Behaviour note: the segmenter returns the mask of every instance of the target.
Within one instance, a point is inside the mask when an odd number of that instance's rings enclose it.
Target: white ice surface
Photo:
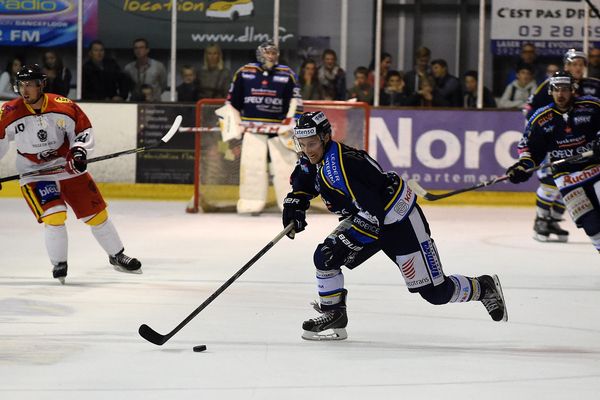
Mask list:
[[[530,239],[533,208],[425,207],[446,274],[458,273],[473,276],[496,273],[500,276],[509,310],[508,323],[493,323],[480,303],[433,306],[408,291],[395,264],[379,254],[355,270],[345,272],[348,294],[349,340],[338,342],[308,342],[300,339],[302,320],[315,315],[308,302],[316,298],[312,260],[313,249],[338,222],[333,215],[309,214],[309,227],[292,241],[284,237],[236,282],[161,348],[143,340],[136,331],[143,322],[162,333],[168,333],[282,230],[278,214],[255,217],[209,214],[185,215],[183,202],[110,202],[110,212],[126,246],[126,253],[143,261],[143,276],[115,272],[87,227],[69,214],[69,274],[65,286],[52,279],[41,232],[22,199],[1,199],[0,210],[0,399],[346,399],[600,399],[600,262],[586,236],[569,221],[562,224],[572,232],[569,244],[541,244]],[[194,354],[192,346],[206,343],[208,351]]]

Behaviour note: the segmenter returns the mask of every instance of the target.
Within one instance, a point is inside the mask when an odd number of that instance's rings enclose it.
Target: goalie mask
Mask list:
[[[332,130],[331,125],[324,113],[321,111],[314,112],[306,112],[299,118],[294,129],[294,142],[298,153],[303,151],[300,145],[299,139],[317,136],[320,138],[321,142],[325,142],[325,135],[332,135]]]
[[[258,62],[266,69],[271,69],[278,61],[279,54],[279,50],[277,46],[272,41],[268,41],[259,45],[256,51],[256,57]]]

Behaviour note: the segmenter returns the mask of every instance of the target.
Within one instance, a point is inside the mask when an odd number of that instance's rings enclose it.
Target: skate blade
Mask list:
[[[549,236],[545,236],[540,234],[535,233],[534,232],[533,239],[540,242],[548,242],[549,240]]]
[[[557,237],[557,241],[563,243],[567,242],[568,240],[568,235],[556,235]]]
[[[552,235],[556,236],[556,239],[550,236],[545,236],[540,234],[534,233],[533,238],[537,241],[546,243],[549,242],[557,242],[564,243],[568,241],[568,235]]]
[[[328,329],[324,331],[320,332],[304,331],[302,335],[302,339],[314,341],[324,341],[343,340],[347,338],[347,333],[345,328],[337,328],[335,329]]]
[[[65,283],[65,277],[60,277],[56,278],[63,286]]]
[[[508,315],[506,303],[504,297],[502,288],[499,279],[497,275],[492,275],[495,285],[502,300],[502,304],[504,305],[504,312],[503,316],[502,321],[508,321]]]
[[[113,265],[113,267],[116,271],[125,273],[136,274],[141,274],[143,273],[141,267],[139,269],[135,270],[129,270],[120,266],[116,265]]]

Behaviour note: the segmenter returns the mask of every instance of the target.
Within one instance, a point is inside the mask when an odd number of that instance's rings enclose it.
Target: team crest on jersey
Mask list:
[[[41,143],[42,142],[46,142],[48,138],[48,136],[47,131],[43,130],[39,130],[37,133],[37,136]]]
[[[56,102],[61,103],[71,103],[71,100],[68,99],[64,97],[56,97],[55,100]]]

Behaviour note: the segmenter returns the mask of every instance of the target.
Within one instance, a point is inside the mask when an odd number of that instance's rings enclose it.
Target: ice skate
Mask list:
[[[551,217],[548,223],[548,229],[550,233],[550,234],[554,234],[559,242],[567,242],[568,240],[569,232],[561,228],[558,223],[562,220],[554,218]]]
[[[109,262],[113,265],[115,270],[121,272],[141,274],[142,273],[141,266],[141,262],[135,258],[131,258],[124,254],[124,248],[120,252],[113,256],[109,256]]]
[[[67,262],[59,262],[58,264],[54,265],[52,273],[53,273],[53,277],[59,280],[61,284],[65,284],[65,279],[67,275],[67,271],[68,267]]]
[[[320,316],[304,321],[302,326],[304,330],[302,338],[306,340],[313,340],[317,341],[322,340],[343,340],[347,338],[346,326],[348,322],[345,305],[331,310],[323,311],[317,302],[312,303],[314,309],[321,314]]]
[[[508,321],[508,316],[506,306],[500,282],[497,275],[484,275],[477,278],[480,284],[483,295],[480,300],[494,321]]]
[[[534,225],[534,233],[533,238],[541,242],[546,242],[551,241],[550,236],[551,234],[557,237],[556,241],[561,242],[566,242],[568,239],[569,232],[561,228],[558,224],[560,220],[549,217],[541,217],[537,216],[535,220]]]

